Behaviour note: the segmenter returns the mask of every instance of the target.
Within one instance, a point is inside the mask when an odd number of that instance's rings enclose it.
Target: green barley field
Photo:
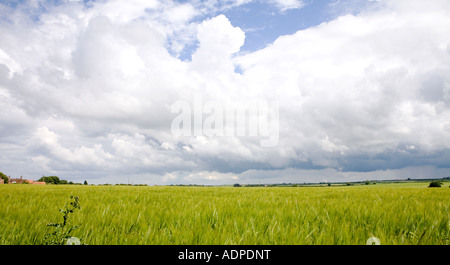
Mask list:
[[[387,184],[328,187],[183,187],[49,185],[45,186],[23,185],[0,185],[0,245],[45,245],[45,236],[53,230],[46,224],[61,222],[62,214],[58,211],[70,202],[70,195],[79,197],[81,208],[70,215],[69,224],[80,226],[71,233],[86,245],[167,245],[178,244],[201,245],[245,244],[296,245],[364,245],[370,236],[378,237],[383,245],[449,245],[450,224],[449,212],[450,204],[450,189],[447,181],[441,188],[427,188],[428,183]]]

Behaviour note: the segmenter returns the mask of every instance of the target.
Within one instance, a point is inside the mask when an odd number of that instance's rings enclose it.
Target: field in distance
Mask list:
[[[90,245],[154,245],[187,244],[197,245],[222,244],[321,245],[364,245],[369,237],[378,237],[383,245],[421,244],[432,245],[448,245],[450,231],[449,206],[450,190],[446,181],[441,188],[427,188],[429,183],[418,183],[328,187],[182,187],[49,185],[45,186],[23,185],[0,185],[0,197],[2,204],[0,208],[0,245],[38,245],[46,243],[45,236],[54,230],[46,224],[62,222],[60,209],[68,205],[70,196],[79,196],[81,209],[73,212],[68,220],[69,224],[79,226],[71,235],[81,239],[82,243]]]

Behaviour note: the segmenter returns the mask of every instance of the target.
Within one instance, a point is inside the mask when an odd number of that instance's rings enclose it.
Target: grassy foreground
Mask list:
[[[59,186],[9,185],[0,185],[0,245],[22,244],[27,245],[45,244],[44,236],[52,230],[47,224],[61,221],[61,214],[58,210],[68,204],[70,195],[79,196],[81,209],[70,216],[69,223],[80,227],[72,233],[88,245],[195,244],[270,244],[279,245],[318,244],[345,245],[364,244],[371,235],[379,238],[382,244],[419,244],[448,245],[450,229],[449,209],[450,205],[450,190],[447,184],[441,188],[427,188],[427,183],[403,185],[399,184],[339,187],[284,187],[280,188],[182,187],[110,186],[86,186],[64,185]]]

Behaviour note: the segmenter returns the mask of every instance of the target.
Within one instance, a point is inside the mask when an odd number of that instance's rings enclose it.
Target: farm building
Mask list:
[[[8,183],[11,184],[24,184],[26,181],[28,184],[39,185],[46,185],[46,183],[44,182],[37,182],[33,180],[29,179],[23,179],[22,176],[20,178],[12,179],[10,178]]]
[[[37,185],[46,185],[46,182],[39,182],[31,180],[26,180],[30,183],[28,184]]]

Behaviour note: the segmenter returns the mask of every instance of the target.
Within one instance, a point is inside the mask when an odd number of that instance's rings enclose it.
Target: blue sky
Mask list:
[[[229,10],[224,13],[230,20],[233,25],[241,27],[246,33],[246,42],[240,51],[252,51],[263,48],[274,41],[280,36],[293,34],[299,30],[315,26],[330,19],[328,12],[328,1],[312,1],[301,8],[288,10],[281,12],[277,10],[271,5],[257,1],[250,3],[239,8]]]
[[[56,175],[75,182],[104,183],[124,183],[131,179],[134,183],[161,184],[191,183],[210,184],[345,181],[375,179],[445,177],[450,175],[450,27],[448,0],[423,1],[419,0],[304,0],[278,0],[178,1],[142,0],[62,1],[24,0],[20,1],[0,1],[0,97],[3,107],[0,117],[0,170],[8,175],[36,179],[43,175]],[[214,105],[217,110],[231,102],[249,107],[253,101],[279,106],[278,118],[271,128],[278,128],[276,146],[264,147],[259,144],[264,135],[176,135],[171,127],[178,116],[172,109],[180,101],[186,108],[203,109],[201,122],[224,113],[219,111],[210,116],[206,106]],[[269,116],[262,111],[254,115],[258,121]],[[194,100],[202,97],[200,107]]]
[[[283,10],[275,4],[268,1],[257,0],[232,7],[224,7],[220,5],[220,0],[217,9],[203,14],[195,18],[195,22],[221,14],[224,14],[234,26],[240,27],[246,34],[245,42],[240,51],[241,53],[252,52],[263,48],[272,43],[281,36],[294,34],[295,32],[319,25],[319,24],[330,21],[343,14],[356,14],[368,6],[374,6],[379,3],[375,1],[359,0],[346,1],[332,0],[304,0],[299,7]],[[179,58],[190,61],[190,57],[197,47],[197,42],[186,46]],[[189,0],[179,0],[178,3],[189,3]]]
[[[240,5],[237,7],[221,9],[204,15],[197,18],[198,20],[224,13],[233,25],[239,27],[245,32],[246,36],[245,42],[240,51],[241,53],[250,52],[261,49],[272,43],[280,36],[292,34],[300,30],[319,25],[321,23],[326,22],[336,17],[337,14],[333,12],[333,7],[329,5],[336,1],[322,0],[308,0],[303,2],[302,7],[285,10],[282,11],[272,4],[266,1],[251,1],[246,4]],[[186,48],[181,55],[181,59],[189,59],[196,46],[193,44]],[[190,1],[177,1],[183,3]]]

